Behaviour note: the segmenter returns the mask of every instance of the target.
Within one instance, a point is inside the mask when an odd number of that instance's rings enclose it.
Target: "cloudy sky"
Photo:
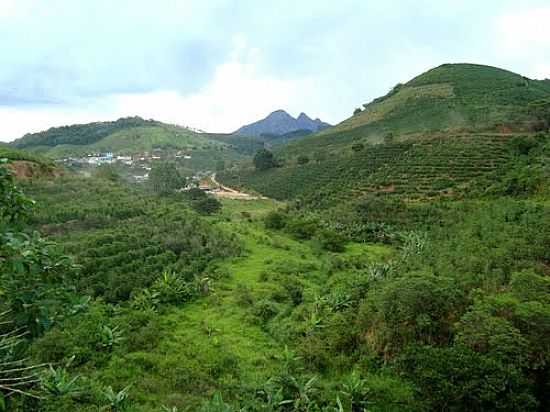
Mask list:
[[[296,116],[302,111],[334,124],[349,116],[355,107],[385,93],[396,83],[405,81],[430,68],[448,62],[472,62],[502,67],[535,78],[550,78],[550,6],[548,0],[396,0],[392,1],[370,0],[292,0],[178,0],[0,0],[0,141],[9,141],[26,133],[56,126],[137,115],[214,132],[230,132],[281,107]]]

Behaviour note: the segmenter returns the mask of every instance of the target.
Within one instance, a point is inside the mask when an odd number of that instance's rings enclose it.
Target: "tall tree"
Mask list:
[[[185,178],[181,176],[173,163],[164,162],[162,163],[155,164],[149,174],[149,182],[154,192],[161,195],[165,195],[170,193],[177,189],[178,189],[185,185]]]
[[[259,150],[254,157],[253,161],[254,165],[257,170],[267,170],[277,166],[277,163],[272,152],[264,148]]]

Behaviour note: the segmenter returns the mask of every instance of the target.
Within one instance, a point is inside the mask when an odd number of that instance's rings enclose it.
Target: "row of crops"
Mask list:
[[[222,174],[220,177],[226,185],[243,186],[277,199],[289,199],[298,197],[315,198],[318,202],[324,199],[328,202],[337,195],[340,201],[362,194],[373,192],[412,198],[451,194],[458,188],[462,188],[475,178],[495,171],[509,160],[507,138],[500,135],[457,135],[444,138],[367,146],[361,151],[348,155],[335,155],[331,158],[318,162],[311,161],[307,164],[267,170],[261,172],[250,170]]]
[[[38,207],[32,221],[34,226],[49,234],[63,249],[65,253],[76,257],[76,261],[81,267],[78,284],[83,293],[99,296],[112,303],[129,299],[133,293],[147,287],[165,271],[174,271],[182,276],[190,278],[205,271],[212,260],[237,254],[241,250],[234,236],[210,224],[193,212],[182,198],[158,198],[136,189],[103,179],[66,177],[52,181],[42,181],[27,183],[26,192],[36,199]]]

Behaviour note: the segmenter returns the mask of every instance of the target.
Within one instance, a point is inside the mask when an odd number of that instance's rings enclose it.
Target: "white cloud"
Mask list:
[[[257,49],[248,48],[243,37],[236,37],[234,50],[229,61],[218,66],[211,81],[195,94],[183,95],[174,90],[164,90],[138,94],[118,94],[83,102],[79,105],[65,106],[50,106],[46,108],[21,106],[16,108],[0,107],[0,116],[3,120],[1,140],[8,141],[32,131],[39,131],[54,126],[103,120],[112,120],[119,117],[136,115],[176,124],[185,125],[213,132],[232,132],[244,124],[257,120],[276,109],[283,108],[296,115],[305,107],[316,91],[316,80],[309,78],[283,80],[258,73],[256,62],[260,54]]]
[[[509,10],[495,19],[494,35],[498,53],[510,61],[522,61],[527,70],[526,75],[538,78],[550,78],[550,6],[529,8],[517,8],[513,10]]]
[[[0,0],[0,18],[11,18],[21,13],[27,9],[28,3],[20,0]]]

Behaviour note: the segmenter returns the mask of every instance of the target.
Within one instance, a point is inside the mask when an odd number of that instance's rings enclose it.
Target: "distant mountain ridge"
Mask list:
[[[302,112],[296,119],[283,110],[276,110],[263,119],[253,123],[243,126],[232,134],[246,136],[279,135],[283,135],[301,130],[316,132],[332,125],[322,121],[318,118],[313,120],[306,114]]]

